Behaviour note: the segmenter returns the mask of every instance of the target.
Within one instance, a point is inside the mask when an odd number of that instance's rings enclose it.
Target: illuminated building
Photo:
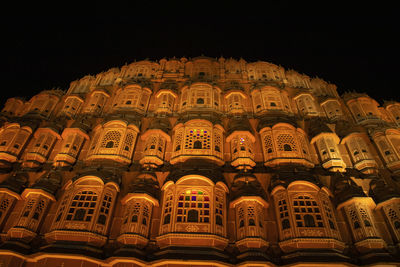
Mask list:
[[[339,96],[334,85],[267,62],[249,62],[233,59],[198,57],[191,59],[162,59],[157,62],[140,61],[71,82],[67,92],[58,89],[43,91],[28,101],[18,98],[8,99],[1,113],[0,144],[0,266],[287,266],[347,266],[388,263],[395,265],[400,259],[400,103],[386,102],[381,106],[366,94],[349,92]]]

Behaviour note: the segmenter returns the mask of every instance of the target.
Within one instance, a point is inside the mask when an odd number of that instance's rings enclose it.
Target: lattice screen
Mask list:
[[[185,149],[194,149],[195,147],[195,142],[198,141],[201,143],[201,149],[210,149],[211,147],[211,137],[210,132],[208,129],[196,128],[189,128],[186,130],[185,145]]]
[[[308,195],[301,195],[295,197],[292,202],[293,204],[293,208],[295,220],[297,227],[324,227],[321,211],[316,200],[312,196]],[[313,220],[307,220],[308,216],[312,216]]]
[[[294,135],[288,134],[280,134],[277,136],[277,140],[278,150],[280,151],[284,151],[284,145],[286,144],[290,145],[292,151],[298,151],[297,146],[297,145],[293,136]]]
[[[113,131],[108,131],[104,136],[101,145],[102,149],[103,147],[104,149],[109,141],[113,141],[114,142],[114,146],[112,147],[118,147],[121,137],[121,133],[119,131],[111,130]]]

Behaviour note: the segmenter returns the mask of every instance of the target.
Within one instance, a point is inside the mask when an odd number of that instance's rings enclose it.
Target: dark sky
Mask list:
[[[70,82],[89,74],[94,74],[138,60],[145,59],[158,60],[164,57],[194,57],[202,54],[209,57],[242,58],[248,61],[268,61],[313,77],[317,76],[337,85],[339,92],[352,91],[366,92],[380,102],[384,99],[400,101],[400,91],[397,86],[398,72],[397,63],[399,44],[398,16],[392,6],[360,6],[351,8],[347,6],[328,6],[325,1],[319,6],[307,6],[281,1],[272,5],[267,2],[223,2],[219,5],[193,1],[191,6],[183,6],[172,1],[160,6],[156,1],[149,4],[127,6],[110,3],[100,7],[96,5],[88,7],[76,6],[59,6],[46,9],[36,6],[3,10],[1,16],[2,50],[3,58],[1,64],[2,95],[0,102],[2,106],[6,99],[13,96],[24,96],[28,99],[38,92],[55,87],[67,89]]]

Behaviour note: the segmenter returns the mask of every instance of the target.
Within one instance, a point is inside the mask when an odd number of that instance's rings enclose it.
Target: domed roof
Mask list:
[[[308,128],[308,132],[310,139],[311,139],[321,133],[333,133],[333,131],[328,127],[326,123],[321,120],[317,120],[319,119],[310,121],[310,124]]]
[[[167,80],[166,82],[165,80],[165,82],[161,84],[159,89],[162,90],[162,89],[166,90],[170,90],[175,93],[178,93],[178,84],[174,81]]]
[[[337,135],[341,138],[343,138],[347,136],[352,133],[364,132],[364,129],[361,127],[357,125],[354,125],[348,122],[349,121],[345,121],[341,120],[343,121],[338,121],[336,124],[335,131]]]
[[[228,137],[232,132],[237,131],[248,131],[252,132],[252,128],[247,118],[241,118],[237,119],[232,119],[229,124],[227,134]]]
[[[275,117],[263,117],[259,123],[257,127],[257,131],[259,132],[261,130],[266,127],[271,127],[279,123],[286,123],[295,127],[296,128],[298,127],[297,123],[294,118],[286,116],[277,116]]]
[[[400,192],[396,191],[395,187],[392,187],[385,183],[386,182],[382,179],[378,178],[379,179],[372,179],[370,183],[370,189],[369,194],[374,200],[377,204],[385,201],[392,198],[396,197],[400,197]]]
[[[306,181],[312,183],[320,188],[324,186],[323,185],[315,175],[311,174],[310,173],[309,171],[305,170],[297,170],[297,168],[291,169],[293,168],[286,168],[288,169],[283,169],[273,175],[271,179],[271,183],[270,190],[274,188],[279,185],[284,186],[285,188],[291,183],[295,181]]]
[[[256,177],[256,176],[250,173],[241,172],[234,177],[234,180],[232,184],[230,192],[230,196],[231,200],[233,200],[243,196],[258,196],[266,200],[267,199],[266,194],[264,190],[259,182]]]
[[[346,92],[342,94],[342,99],[346,102],[352,99],[355,99],[361,97],[369,97],[366,93],[350,92]]]
[[[62,180],[62,176],[60,172],[56,171],[51,171],[47,173],[46,173],[39,178],[32,187],[32,188],[37,189],[41,189],[53,195],[54,195],[61,185]]]
[[[214,125],[218,124],[222,125],[222,122],[220,117],[219,116],[215,116],[214,113],[201,113],[201,114],[197,111],[195,112],[187,112],[178,118],[176,124],[183,123],[185,123],[191,120],[198,119],[206,120],[210,122]]]
[[[175,164],[174,167],[169,175],[166,179],[164,183],[168,181],[172,181],[174,182],[178,181],[182,177],[188,175],[194,174],[206,177],[210,179],[215,183],[220,181],[225,183],[225,180],[222,171],[221,167],[210,161],[206,160],[190,159],[182,163]]]
[[[156,119],[152,120],[148,128],[149,129],[159,129],[167,133],[170,131],[171,127],[171,125],[168,119]]]
[[[143,171],[135,178],[129,186],[129,188],[128,192],[133,193],[144,193],[149,195],[155,198],[155,199],[159,199],[160,191],[160,189],[158,181],[156,176],[153,172]]]
[[[71,128],[77,128],[81,130],[85,133],[88,133],[91,129],[91,123],[90,121],[83,118],[78,119],[74,121],[70,127]]]
[[[107,162],[99,162],[99,164],[95,166],[88,166],[81,172],[76,174],[78,175],[71,179],[75,181],[80,178],[86,176],[94,176],[99,178],[103,180],[104,184],[108,183],[109,182],[113,182],[117,184],[118,185],[120,185],[122,180],[122,172],[125,171],[122,167],[115,164],[115,166],[111,165],[115,162],[110,162],[110,165],[107,164]]]
[[[125,112],[119,111],[118,113],[110,114],[107,115],[104,119],[103,124],[107,124],[106,123],[114,120],[117,121],[122,121],[126,122],[127,125],[131,124],[136,126],[139,128],[141,123],[140,121],[140,117],[137,113]]]
[[[20,194],[27,185],[27,184],[29,180],[29,176],[27,173],[23,172],[18,172],[13,174],[8,177],[4,181],[0,183],[0,188],[6,188],[10,190],[19,194]]]
[[[344,175],[338,173],[334,175],[334,181],[333,192],[335,196],[335,204],[338,205],[352,198],[353,197],[366,197],[366,196],[362,188],[356,184],[355,183],[351,178]]]

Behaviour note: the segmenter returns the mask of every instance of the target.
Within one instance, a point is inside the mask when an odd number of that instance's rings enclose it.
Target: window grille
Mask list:
[[[293,198],[292,204],[293,202],[293,207],[295,222],[297,227],[324,227],[321,211],[318,205],[316,200],[310,196],[301,195]]]
[[[199,190],[186,190],[179,195],[176,222],[191,222],[210,223],[210,207],[211,203],[209,195],[205,191]]]
[[[203,129],[188,129],[187,132],[185,140],[185,149],[210,149],[211,147],[211,138],[209,130]]]
[[[98,197],[96,193],[91,191],[81,191],[74,196],[66,216],[66,220],[89,221],[91,221],[96,207]]]
[[[121,133],[113,130],[114,131],[108,131],[103,138],[101,145],[102,148],[106,148],[118,147],[121,137]],[[113,142],[111,147],[110,146],[110,141]],[[107,147],[107,143],[108,145],[110,147]]]
[[[286,151],[285,149],[285,145],[289,145],[291,149],[290,151],[298,151],[297,146],[295,140],[293,136],[289,134],[280,134],[277,136],[277,140],[278,148],[280,151]]]
[[[163,224],[170,224],[171,220],[172,209],[173,201],[173,196],[172,194],[168,194],[165,199],[164,211],[164,215]]]
[[[280,218],[282,229],[283,230],[290,228],[289,214],[288,209],[287,201],[284,199],[278,201],[279,216]]]

